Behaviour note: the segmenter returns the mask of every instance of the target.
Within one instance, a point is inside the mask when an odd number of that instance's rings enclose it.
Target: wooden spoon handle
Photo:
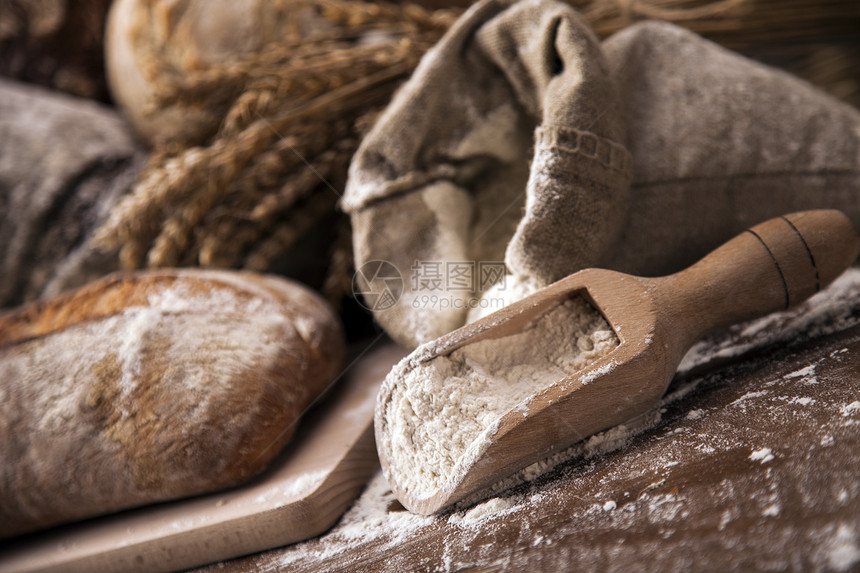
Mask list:
[[[769,220],[742,233],[685,270],[658,280],[660,304],[667,306],[673,319],[683,326],[693,340],[715,328],[748,320],[797,304],[826,286],[858,258],[860,242],[851,222],[842,212],[834,210],[814,210],[795,213]]]

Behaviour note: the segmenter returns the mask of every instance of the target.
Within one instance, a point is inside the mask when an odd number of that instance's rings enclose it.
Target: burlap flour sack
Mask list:
[[[558,268],[575,269],[596,263],[620,235],[627,208],[630,172],[630,156],[621,144],[624,138],[618,97],[596,38],[573,10],[558,2],[491,2],[479,4],[465,15],[425,58],[367,137],[352,163],[343,207],[352,215],[357,269],[374,258],[394,263],[404,278],[403,294],[396,306],[376,314],[379,321],[400,343],[412,346],[463,325],[470,300],[482,289],[474,280],[451,285],[447,263],[503,261],[507,249],[510,269],[548,281],[553,277],[548,260]],[[540,190],[559,177],[565,177],[564,193],[545,193]],[[538,125],[533,173],[529,176],[529,162]],[[521,212],[529,185],[527,216]],[[444,292],[444,303],[432,298]]]
[[[784,73],[756,64],[670,24],[636,24],[600,45],[575,11],[566,4],[549,0],[483,1],[467,12],[425,59],[385,112],[354,157],[343,205],[353,222],[358,288],[371,295],[392,283],[392,270],[380,274],[379,260],[392,263],[403,282],[398,303],[375,305],[376,320],[400,343],[411,347],[436,337],[585,266],[602,266],[649,275],[679,269],[748,226],[781,213],[816,207],[840,207],[860,226],[860,113]],[[497,271],[502,260],[510,276]]]
[[[124,121],[115,111],[101,104],[13,81],[0,80],[0,307],[11,307],[81,285],[118,269],[117,251],[102,251],[93,246],[91,238],[123,196],[129,192],[145,158]]]

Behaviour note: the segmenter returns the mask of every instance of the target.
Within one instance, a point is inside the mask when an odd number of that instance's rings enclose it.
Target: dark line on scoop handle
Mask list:
[[[803,236],[793,223],[786,217],[782,216],[781,218],[787,222],[801,240],[807,253],[815,274],[815,293],[819,292],[820,286],[819,272],[812,252]]]
[[[753,235],[764,247],[771,258],[779,274],[784,291],[785,302],[784,309],[790,308],[788,307],[790,302],[786,279],[776,258],[771,250],[765,242],[756,232],[751,229],[747,229],[747,232]]]

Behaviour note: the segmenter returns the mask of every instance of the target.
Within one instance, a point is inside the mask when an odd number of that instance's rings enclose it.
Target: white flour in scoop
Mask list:
[[[417,497],[425,498],[441,488],[452,475],[465,471],[485,450],[503,415],[528,398],[554,383],[579,371],[617,347],[618,339],[602,315],[579,296],[564,302],[535,321],[530,328],[511,336],[474,343],[457,350],[448,356],[421,363],[422,353],[420,349],[399,363],[389,374],[386,382],[392,389],[390,399],[384,406],[382,444],[388,456],[390,477]]]

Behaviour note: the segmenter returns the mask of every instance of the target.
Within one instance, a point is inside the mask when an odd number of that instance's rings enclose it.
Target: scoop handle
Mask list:
[[[836,210],[812,210],[794,213],[768,220],[745,231],[720,247],[686,270],[660,279],[661,302],[672,309],[675,321],[686,323],[694,340],[712,329],[756,318],[797,304],[824,288],[856,260],[860,249],[860,239],[847,216]]]

